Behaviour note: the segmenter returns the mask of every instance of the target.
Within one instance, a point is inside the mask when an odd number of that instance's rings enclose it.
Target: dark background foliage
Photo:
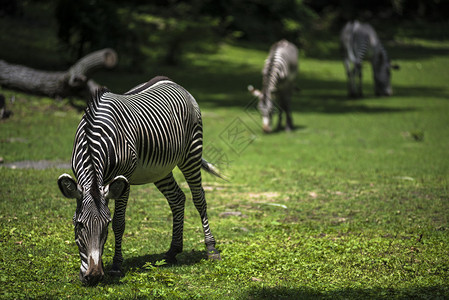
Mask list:
[[[264,43],[271,43],[282,38],[286,38],[300,46],[303,52],[318,54],[322,49],[316,49],[311,41],[315,37],[332,38],[347,20],[357,19],[382,24],[382,20],[402,20],[446,21],[449,16],[449,0],[369,0],[365,1],[347,0],[163,0],[150,1],[136,0],[125,1],[89,0],[71,1],[67,0],[0,0],[0,16],[22,17],[23,7],[32,2],[50,6],[54,9],[58,38],[62,47],[76,60],[91,51],[106,47],[111,47],[119,51],[122,65],[135,68],[139,66],[144,58],[172,65],[182,63],[183,54],[189,51],[213,51],[219,41],[236,39]]]

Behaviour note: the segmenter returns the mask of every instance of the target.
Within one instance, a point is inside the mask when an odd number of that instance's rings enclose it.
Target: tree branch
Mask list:
[[[8,88],[20,90],[29,93],[57,97],[80,96],[87,91],[91,94],[100,87],[96,82],[88,77],[95,71],[100,68],[113,68],[117,63],[117,53],[112,49],[107,48],[89,54],[79,60],[65,72],[53,72],[37,70],[24,66],[6,63],[6,61],[0,60],[0,85]]]

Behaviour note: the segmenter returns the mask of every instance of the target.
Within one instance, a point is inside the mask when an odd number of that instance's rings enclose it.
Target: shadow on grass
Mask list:
[[[152,254],[148,254],[129,258],[124,260],[122,267],[123,275],[133,270],[137,270],[140,272],[151,272],[150,268],[148,270],[144,268],[144,264],[150,263],[154,265],[164,259],[165,251],[164,253]],[[160,266],[163,268],[169,268],[173,266],[184,266],[193,265],[199,263],[202,259],[207,259],[207,255],[206,251],[198,251],[193,250],[189,251],[185,251],[177,255],[177,264],[168,264]],[[120,281],[121,277],[109,275],[108,272],[112,268],[112,263],[108,264],[104,268],[106,275],[102,282],[102,283],[107,284],[122,284]]]
[[[302,88],[301,92],[295,94],[292,102],[293,110],[302,113],[311,112],[330,113],[328,114],[339,113],[393,113],[415,111],[416,107],[394,107],[389,102],[390,97],[376,97],[374,94],[374,88],[372,83],[363,85],[364,97],[357,99],[349,98],[346,93],[347,85],[346,81],[327,80],[312,78],[305,75],[299,79],[299,84]],[[412,86],[396,85],[392,84],[394,93],[392,97],[401,98],[419,97],[425,99],[428,97],[449,99],[449,95],[448,90],[442,87]],[[376,105],[366,101],[374,99],[378,100]]]
[[[195,70],[196,77],[184,78],[180,73],[173,74],[174,80],[179,76],[179,83],[188,89],[198,101],[200,107],[213,109],[217,108],[238,107],[245,109],[255,98],[247,91],[247,87],[250,83],[257,88],[261,88],[261,79],[260,70],[246,64],[232,64],[216,61],[211,61],[208,67],[186,67],[190,70]],[[296,86],[301,90],[293,94],[292,109],[297,112],[346,113],[392,113],[414,111],[415,107],[393,107],[388,103],[389,97],[379,97],[381,104],[384,100],[386,104],[373,106],[363,100],[375,98],[373,82],[363,85],[365,97],[361,99],[350,99],[347,95],[347,83],[345,77],[341,80],[317,77],[300,71]],[[442,87],[396,85],[393,80],[394,97],[422,97],[449,98],[448,90]],[[344,71],[342,66],[342,75]]]
[[[411,107],[400,108],[396,107],[392,107],[387,105],[383,106],[374,106],[363,103],[363,99],[355,100],[348,100],[345,98],[342,100],[335,97],[330,97],[328,98],[317,98],[319,99],[307,98],[303,99],[294,107],[297,107],[296,111],[303,113],[309,113],[314,112],[331,114],[364,113],[370,114],[383,113],[394,113],[407,112],[416,110],[415,108]],[[385,101],[389,101],[386,98]]]
[[[427,59],[438,56],[446,56],[449,51],[449,47],[436,47],[417,45],[402,43],[391,42],[393,43],[387,43],[387,48],[389,56],[393,62],[396,60],[416,60],[421,61],[419,60]]]
[[[386,102],[384,106],[371,106],[362,100],[373,97],[373,85],[365,85],[366,97],[361,99],[351,99],[347,97],[346,92],[347,85],[345,81],[337,81],[308,78],[305,74],[300,74],[297,86],[302,90],[294,93],[292,101],[292,110],[296,112],[345,113],[375,113],[402,112],[411,111],[416,109],[412,107],[406,108],[397,108],[391,106]],[[232,107],[239,107],[244,111],[247,106],[254,100],[254,97],[247,92],[247,84],[256,83],[256,87],[260,79],[257,72],[250,73],[246,71],[243,72],[236,67],[235,71],[228,71],[236,75],[230,76],[226,80],[222,80],[222,74],[207,73],[204,80],[199,80],[205,85],[202,87],[196,86],[192,83],[191,91],[199,103],[200,107],[210,109]],[[423,87],[395,87],[396,96],[404,97],[417,96],[440,97],[445,96],[446,92],[444,89],[440,89]],[[384,97],[384,101],[388,101],[388,97]],[[217,85],[221,80],[221,85]]]
[[[272,288],[267,288],[263,287],[250,289],[242,299],[387,299],[391,298],[408,299],[418,298],[423,299],[443,299],[449,296],[449,288],[446,286],[432,286],[428,287],[416,287],[404,289],[386,288],[388,289],[376,288],[372,288],[360,289],[356,288],[338,289],[330,292],[320,291],[306,287],[290,288],[284,288],[280,287]]]
[[[135,269],[141,269],[146,263],[150,263],[154,265],[155,263],[163,260],[164,258],[165,252],[161,253],[155,254],[149,254],[128,258],[123,261],[122,271],[126,273],[130,270]],[[187,265],[191,265],[199,263],[203,259],[207,259],[207,255],[206,251],[198,251],[193,250],[189,251],[185,251],[177,255],[177,263],[174,265],[180,266]],[[112,264],[106,265],[106,270],[109,270],[111,268]],[[163,265],[169,267],[173,265]]]

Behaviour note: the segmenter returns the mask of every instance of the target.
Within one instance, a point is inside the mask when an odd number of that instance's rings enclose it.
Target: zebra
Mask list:
[[[362,62],[364,58],[370,59],[373,71],[375,96],[392,96],[391,78],[390,69],[399,69],[399,65],[391,65],[387,52],[383,46],[372,26],[368,24],[355,21],[346,23],[340,34],[340,38],[344,59],[344,64],[348,80],[348,97],[362,97]]]
[[[286,113],[286,131],[290,131],[294,128],[291,113],[291,99],[295,86],[295,80],[297,75],[298,63],[298,50],[295,45],[284,39],[273,44],[270,49],[269,54],[266,60],[262,71],[263,79],[263,86],[262,91],[256,89],[251,85],[248,86],[248,91],[259,99],[258,108],[262,116],[263,126],[263,131],[267,133],[272,132],[271,123],[272,116],[275,109],[273,101],[273,97],[277,99],[279,107],[278,130],[280,130],[282,125],[282,112]]]
[[[220,260],[220,253],[215,247],[216,242],[211,232],[207,215],[207,206],[202,186],[201,169],[221,178],[221,176],[213,165],[202,158],[203,135],[201,113],[198,105],[192,95],[182,87],[166,77],[158,76],[134,88],[122,95],[115,94],[104,88],[98,91],[89,102],[76,131],[71,161],[77,183],[69,174],[62,174],[58,179],[58,185],[63,195],[68,198],[76,198],[77,205],[73,220],[75,231],[75,238],[81,260],[81,264],[79,277],[82,282],[89,285],[96,284],[104,275],[102,260],[103,249],[108,233],[108,225],[112,220],[112,226],[115,237],[115,247],[111,275],[122,275],[121,266],[123,261],[122,250],[122,238],[125,227],[125,213],[131,185],[154,183],[157,188],[167,199],[173,215],[173,228],[171,245],[165,256],[167,263],[175,263],[177,254],[183,250],[183,231],[185,195],[174,179],[172,171],[176,166],[181,170],[190,188],[194,204],[200,215],[209,259]],[[115,208],[113,218],[108,207],[108,199],[115,199]]]

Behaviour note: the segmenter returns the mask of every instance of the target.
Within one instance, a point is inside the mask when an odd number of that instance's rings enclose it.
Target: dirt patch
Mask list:
[[[25,160],[27,161],[21,161],[8,163],[4,163],[0,164],[0,167],[3,167],[13,169],[35,169],[40,170],[53,168],[60,169],[71,169],[71,164],[66,162],[58,161],[41,160],[37,161]]]
[[[261,193],[249,193],[248,195],[251,200],[260,199],[270,199],[277,198],[281,195],[277,192],[263,192]]]

